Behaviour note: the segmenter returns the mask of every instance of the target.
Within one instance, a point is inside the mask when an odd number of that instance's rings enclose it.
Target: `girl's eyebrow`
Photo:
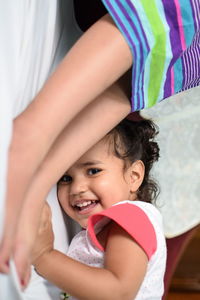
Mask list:
[[[80,164],[80,166],[90,166],[98,164],[103,164],[103,162],[102,161],[94,160],[95,161],[91,161],[85,162]]]
[[[89,166],[90,167],[97,164],[103,164],[103,162],[102,161],[94,160],[95,161],[90,161],[78,164],[77,167],[80,168]],[[69,171],[68,169],[64,174],[64,175],[68,175]]]

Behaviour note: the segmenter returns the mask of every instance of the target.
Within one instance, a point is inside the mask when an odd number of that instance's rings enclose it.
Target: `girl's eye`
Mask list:
[[[58,182],[59,183],[64,183],[62,184],[66,183],[70,183],[72,181],[72,177],[66,174],[62,176]]]
[[[88,172],[87,170],[88,175],[94,175],[102,171],[100,170],[102,169],[96,168],[90,168],[92,169],[88,169]]]

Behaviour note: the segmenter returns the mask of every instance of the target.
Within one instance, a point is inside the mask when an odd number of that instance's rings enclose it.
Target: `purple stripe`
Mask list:
[[[192,84],[196,85],[195,84],[196,80],[197,82],[198,74],[198,64],[195,64],[194,67],[194,79],[192,80]],[[196,46],[193,50],[193,53],[196,58],[198,54],[198,52],[196,50]]]
[[[197,30],[198,26],[196,22],[197,20],[196,15],[195,2],[193,4],[191,0],[191,8],[193,16],[194,24],[195,32]]]
[[[146,35],[141,22],[136,9],[135,8],[133,4],[130,0],[127,0],[127,3],[130,8],[131,9],[132,9],[137,19],[143,36],[145,45],[148,53],[150,52],[150,49]],[[143,87],[142,88],[140,87],[142,91],[142,108],[146,107],[145,106],[144,91],[145,82],[144,81],[144,64],[142,61],[142,67],[140,68],[142,73],[142,77],[141,82]],[[142,43],[140,43],[140,47],[142,55],[142,59],[143,58],[143,54]],[[135,27],[131,19],[132,27]],[[140,40],[140,35],[138,35],[138,40]],[[144,59],[143,60],[144,62]]]
[[[137,29],[134,24],[132,18],[131,20],[130,16],[122,5],[120,1],[118,0],[116,0],[116,1],[122,12],[126,18],[126,19],[130,25],[137,39],[138,44],[139,44],[141,59],[139,63],[140,63],[140,68],[139,66],[140,74],[141,74],[143,67],[142,67],[144,63],[144,53],[140,36],[138,33]],[[142,90],[142,94],[142,99],[140,99],[140,95],[138,92],[137,103],[137,107],[144,107],[144,92],[143,88],[141,89],[140,85],[139,84],[141,80],[139,81],[138,82],[138,86],[137,91]],[[127,2],[129,5],[130,9],[134,12],[136,17],[137,17],[138,23],[139,23],[144,35],[146,35],[145,34],[141,25],[141,23],[138,17],[138,15],[136,11],[134,6]],[[144,74],[142,74],[142,86],[144,86]],[[133,41],[135,49],[136,49],[135,45],[136,41]],[[146,45],[148,48],[149,49],[148,45]],[[134,58],[137,59],[137,57]],[[139,78],[140,80],[140,77]]]
[[[136,9],[135,8],[133,4],[130,0],[127,0],[127,3],[129,7],[133,9],[134,12],[140,26],[140,28],[142,32],[143,36],[147,51],[149,54],[150,50],[149,44],[148,42],[145,31],[144,30],[141,22]],[[142,107],[140,108],[144,108],[145,107],[144,90],[145,83],[144,81],[144,77],[145,71],[144,73],[145,65],[143,65],[141,69],[142,75],[141,84],[142,82],[143,87],[141,88],[142,92]],[[143,52],[141,48],[142,57],[143,56]],[[132,23],[132,20],[131,21]]]
[[[136,9],[135,8],[132,2],[130,1],[132,0],[127,0],[127,3],[129,7],[133,10],[137,18],[138,22],[140,25],[141,30],[143,34],[144,39],[148,52],[150,49],[147,38],[146,39],[146,34],[144,30],[141,22]]]
[[[116,2],[118,5],[121,11],[124,15],[127,21],[128,21],[136,35],[139,40],[139,37],[136,30],[135,29],[132,25],[131,22],[133,20],[130,20],[130,16],[129,15],[122,5],[118,0],[116,0]],[[137,86],[135,85],[136,83],[136,68],[133,67],[134,77],[134,83],[135,87],[134,92],[137,89],[138,90]],[[131,43],[134,49],[135,55],[135,61],[137,58],[136,52],[137,53],[135,44],[133,40],[134,39],[130,39],[133,41]],[[140,106],[140,97],[137,97],[137,108],[141,107]],[[133,63],[134,65],[134,62]]]
[[[193,41],[191,45],[185,52],[182,59],[183,59],[183,62],[185,74],[184,73],[185,77],[183,88],[183,89],[187,89],[196,85],[197,85],[200,77],[200,32],[197,32]]]
[[[142,46],[141,37],[141,36],[138,32],[136,26],[135,26],[133,21],[127,11],[119,0],[116,0],[116,3],[127,21],[135,34],[136,38],[137,39],[132,39],[128,32],[124,26],[119,16],[110,2],[111,1],[105,1],[108,7],[115,18],[120,25],[125,34],[128,38],[130,44],[131,44],[133,50],[135,61],[137,58],[136,52],[136,48],[135,44],[137,40],[137,45],[139,45],[139,49],[141,57],[140,62],[136,63],[140,63],[138,72],[142,75],[140,76],[139,77],[138,83],[136,86],[136,68],[133,68],[132,84],[133,90],[134,93],[133,96],[133,109],[135,110],[141,108],[145,106],[144,99],[144,50]],[[136,10],[132,3],[131,4],[130,0],[126,2],[135,15],[138,21],[141,31],[143,34],[144,40],[143,44],[144,43],[147,49],[147,53],[150,51],[147,39],[141,23]],[[137,91],[142,91],[142,95],[141,96],[139,92]],[[134,95],[137,95],[136,99],[134,99]],[[142,99],[139,98],[142,96]],[[137,101],[137,103],[134,102]]]
[[[191,7],[193,15],[194,22],[194,26],[196,31],[199,30],[200,26],[200,17],[199,19],[200,13],[200,4],[199,0],[191,0]]]
[[[135,49],[133,44],[132,41],[132,40],[128,32],[121,21],[121,20],[115,11],[112,5],[111,4],[108,0],[105,0],[106,3],[112,14],[120,25],[126,36],[129,42],[132,46],[133,54],[134,52],[134,57],[136,57]],[[133,67],[132,85],[134,84],[136,75],[135,74],[134,68]],[[137,110],[137,107],[134,106],[134,101],[132,101],[132,109],[133,111]],[[133,90],[135,90],[134,87]]]
[[[140,16],[139,18],[138,13],[136,9],[135,8],[135,7],[131,1],[132,0],[127,0],[127,3],[130,8],[134,13],[137,19],[140,26],[141,31],[142,31],[145,43],[146,46],[148,51],[150,50],[149,44],[147,38],[146,39],[146,34],[143,28],[142,24],[140,20]],[[131,21],[132,23],[132,20]]]
[[[164,0],[162,0],[165,12],[166,19],[170,29],[169,36],[170,38],[171,48],[173,56],[168,68],[166,76],[166,81],[164,87],[164,98],[166,98],[172,95],[171,84],[171,69],[177,59],[180,55],[182,51],[180,35],[178,30],[176,29],[179,28],[178,24],[176,8],[174,1]]]
[[[184,62],[184,53],[182,57],[181,56],[182,70],[182,74],[183,78],[182,85],[182,89],[183,89],[185,82],[184,84],[185,80],[186,68],[186,66]]]
[[[121,20],[115,11],[113,7],[110,3],[109,0],[105,0],[105,1],[107,4],[110,10],[115,17],[117,21],[120,25],[124,32],[126,36],[129,41],[130,44],[132,44],[132,40],[128,32],[121,21]]]
[[[199,34],[200,26],[200,2],[195,0],[191,0],[191,7],[193,15],[194,25],[194,26],[196,33],[193,40],[191,44],[186,50],[182,57],[184,73],[183,88],[183,89],[187,89],[191,86],[193,87],[196,81],[197,82],[198,82],[198,78],[200,75],[200,45],[200,38]]]

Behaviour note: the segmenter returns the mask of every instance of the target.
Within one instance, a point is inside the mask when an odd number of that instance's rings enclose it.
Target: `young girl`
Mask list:
[[[0,246],[0,272],[8,272],[8,260],[13,252],[19,276],[22,283],[27,282],[26,272],[41,210],[46,196],[51,187],[58,179],[65,170],[116,125],[130,112],[151,106],[177,92],[199,85],[200,81],[199,55],[200,3],[196,0],[159,0],[155,1],[141,0],[102,0],[110,15],[106,15],[92,26],[71,49],[55,72],[49,79],[35,99],[23,113],[15,120],[13,136],[9,154],[7,205],[3,236]],[[132,100],[130,104],[130,92],[125,88],[124,83],[116,81],[132,66]],[[63,147],[60,141],[64,139],[68,150],[66,159],[66,153],[62,152]],[[46,166],[53,156],[52,168]],[[80,147],[76,147],[78,139]],[[55,160],[57,166],[55,170]]]
[[[44,211],[33,255],[33,263],[38,273],[70,294],[69,299],[124,299],[161,299],[163,291],[163,279],[165,267],[166,252],[161,217],[156,208],[151,203],[156,194],[157,187],[150,177],[150,171],[153,164],[159,157],[159,148],[154,139],[156,131],[152,122],[144,121],[135,122],[127,120],[123,120],[99,142],[74,163],[61,178],[58,183],[58,197],[63,210],[83,228],[73,239],[69,248],[67,256],[53,249],[53,233],[51,228],[50,213],[47,206]],[[65,292],[62,299],[65,299]]]

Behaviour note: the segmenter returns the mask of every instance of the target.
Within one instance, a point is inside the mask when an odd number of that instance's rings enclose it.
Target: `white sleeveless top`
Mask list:
[[[160,214],[156,208],[151,204],[139,201],[122,201],[99,214],[92,216],[89,221],[87,230],[83,230],[75,236],[70,245],[68,250],[67,255],[87,265],[102,268],[104,265],[104,250],[97,240],[96,235],[110,220],[114,221],[130,234],[134,238],[147,254],[149,260],[146,274],[141,286],[136,297],[133,299],[140,300],[160,300],[162,297],[164,289],[163,280],[165,270],[166,258],[166,250],[165,239],[162,226],[162,219]],[[78,300],[71,296],[70,295],[69,300]]]

